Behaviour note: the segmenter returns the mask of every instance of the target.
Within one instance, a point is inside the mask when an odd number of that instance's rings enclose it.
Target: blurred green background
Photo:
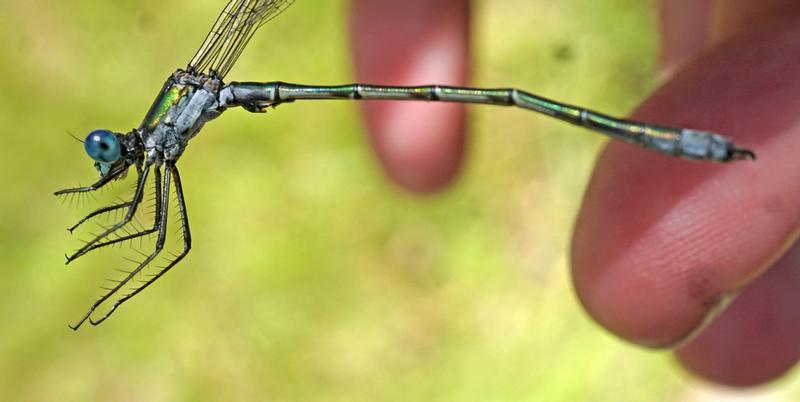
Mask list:
[[[127,304],[102,326],[70,331],[66,326],[81,316],[114,268],[125,268],[122,249],[92,254],[65,268],[62,255],[81,244],[63,229],[100,204],[91,198],[70,207],[51,195],[52,191],[95,179],[92,164],[66,130],[81,136],[99,126],[125,132],[139,123],[166,76],[187,62],[223,4],[223,0],[1,1],[0,126],[3,134],[0,205],[0,250],[3,266],[0,282],[0,401],[358,401],[673,401],[740,400],[694,381],[677,367],[668,353],[643,350],[608,335],[583,314],[570,286],[567,254],[571,229],[584,188],[603,138],[523,111],[486,106],[470,108],[470,142],[466,168],[453,189],[434,197],[414,197],[386,182],[369,150],[354,102],[298,102],[261,116],[234,110],[207,126],[180,161],[195,245],[188,258],[159,282]],[[655,86],[656,28],[655,3],[635,0],[486,0],[475,2],[474,85],[514,86],[615,114],[627,114]],[[347,39],[347,1],[301,0],[257,34],[229,79],[330,84],[352,82]],[[745,397],[797,401],[798,389],[787,381]]]

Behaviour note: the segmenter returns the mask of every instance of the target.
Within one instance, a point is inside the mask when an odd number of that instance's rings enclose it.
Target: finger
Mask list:
[[[718,43],[745,32],[761,29],[770,24],[776,18],[796,16],[800,13],[800,4],[795,0],[728,0],[724,2],[715,2],[712,13],[711,37],[713,42]]]
[[[731,136],[744,146],[755,148],[759,161],[720,165],[693,163],[655,155],[626,144],[612,142],[599,160],[575,228],[572,253],[575,288],[587,311],[600,323],[623,338],[654,347],[670,346],[688,336],[725,297],[748,283],[777,257],[794,236],[800,220],[800,141],[800,124],[796,116],[800,106],[799,58],[790,56],[800,51],[800,25],[787,20],[769,29],[750,32],[708,54],[675,77],[640,108],[635,117],[664,123],[711,129]]]
[[[800,358],[800,308],[800,244],[795,244],[789,253],[782,257],[775,266],[745,289],[729,308],[696,338],[678,351],[677,356],[684,366],[693,372],[714,382],[735,386],[749,386],[759,384],[776,378],[794,366]]]
[[[693,58],[709,44],[709,28],[712,5],[710,0],[661,0],[659,7],[661,38],[660,77],[666,79]]]
[[[363,82],[396,85],[444,84],[463,85],[467,78],[469,23],[469,0],[354,0],[351,18],[353,51],[357,79]],[[454,178],[460,165],[464,150],[465,111],[463,105],[416,102],[395,102],[375,101],[362,104],[371,141],[386,172],[399,184],[410,190],[428,192],[442,188]]]

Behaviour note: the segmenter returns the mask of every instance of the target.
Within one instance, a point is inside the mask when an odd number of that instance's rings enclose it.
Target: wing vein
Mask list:
[[[229,73],[257,29],[281,13],[292,4],[295,0],[230,0],[220,14],[198,50],[188,65],[188,71],[213,75],[221,79]]]

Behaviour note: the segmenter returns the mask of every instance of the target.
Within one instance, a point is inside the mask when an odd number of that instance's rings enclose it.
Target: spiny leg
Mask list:
[[[72,233],[79,227],[93,218],[107,213],[130,207],[133,201],[125,201],[121,199],[121,203],[100,208],[90,213],[67,230]],[[159,181],[160,172],[156,166],[156,181]],[[137,173],[141,175],[141,167],[137,164]],[[138,183],[133,186],[132,190],[136,190]],[[71,195],[75,194],[75,192],[70,193],[61,193]],[[73,191],[71,190],[62,190],[62,192],[67,191]],[[80,189],[72,189],[76,191]],[[160,188],[158,185],[156,188]]]
[[[104,316],[97,320],[90,319],[91,325],[98,325],[108,318],[119,306],[149,286],[182,260],[188,253],[191,248],[191,237],[188,219],[182,186],[177,167],[173,164],[167,166],[167,175],[171,169],[174,182],[180,217],[183,241],[183,249],[181,253],[177,255],[142,285],[123,297],[116,301],[112,307]]]
[[[132,201],[129,201],[109,206],[98,209],[92,212],[83,218],[67,230],[71,233],[83,224],[93,218],[110,212],[129,207],[131,205]]]
[[[134,196],[124,218],[119,222],[107,229],[102,233],[96,236],[82,247],[67,258],[66,264],[68,264],[86,253],[92,246],[129,223],[133,218],[140,203],[143,197],[145,185],[148,177],[151,165],[147,164],[139,174],[137,186]]]
[[[130,281],[156,257],[162,249],[165,242],[167,229],[169,190],[170,185],[171,169],[171,165],[166,165],[161,204],[162,205],[157,218],[156,226],[158,226],[159,232],[158,238],[153,252],[149,255],[112,288],[109,289],[104,295],[97,299],[82,318],[75,324],[69,327],[76,331],[91,315],[98,307],[116,293]]]
[[[155,215],[152,227],[147,229],[142,229],[132,233],[128,232],[124,235],[108,241],[93,244],[85,249],[81,255],[85,254],[94,250],[115,244],[149,235],[157,231],[158,231],[158,215],[160,214],[161,202],[161,195],[162,191],[161,184],[161,174],[160,167],[156,166],[154,169],[155,189]]]
[[[125,176],[127,171],[128,167],[123,165],[103,176],[96,182],[90,186],[65,189],[57,191],[53,194],[55,195],[63,200],[68,199],[70,207],[74,206],[74,202],[77,197],[79,207],[84,199],[78,196],[87,195],[94,197],[94,192],[108,187],[106,185],[116,180]],[[137,170],[141,174],[140,166],[137,165]]]
[[[121,175],[126,171],[128,167],[124,165],[124,167],[112,172],[102,177],[95,183],[91,185],[86,187],[82,187],[60,190],[55,192],[54,195],[59,196],[68,194],[79,193],[85,193],[94,191],[99,189],[103,187],[114,180]]]

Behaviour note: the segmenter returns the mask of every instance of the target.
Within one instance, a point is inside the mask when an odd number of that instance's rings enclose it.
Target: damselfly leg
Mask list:
[[[162,203],[163,207],[158,219],[160,226],[159,235],[154,252],[150,255],[122,281],[118,285],[115,290],[110,292],[107,296],[113,294],[133,278],[136,274],[153,261],[163,248],[166,237],[166,225],[169,184],[170,173],[174,181],[174,185],[178,207],[183,245],[183,249],[179,254],[173,255],[171,259],[167,260],[165,265],[160,266],[157,272],[151,275],[148,280],[120,298],[113,305],[103,316],[96,320],[88,319],[92,325],[97,325],[105,320],[122,304],[152,284],[183,259],[191,249],[191,237],[182,186],[177,167],[173,164],[168,163],[165,173],[164,194]],[[76,328],[88,317],[97,306],[93,306],[85,317],[72,329]],[[97,303],[101,305],[105,298]]]
[[[129,207],[132,203],[132,201],[127,201],[119,204],[107,206],[107,207],[100,208],[92,212],[80,220],[75,224],[68,229],[69,232],[72,233],[80,226],[94,218],[116,211]]]
[[[111,172],[107,175],[103,175],[99,180],[90,186],[73,188],[56,191],[53,195],[59,196],[63,196],[71,194],[89,193],[98,190],[102,188],[108,184],[119,178],[124,174],[127,169],[127,165],[124,169],[120,169],[116,171]]]
[[[147,236],[158,231],[158,220],[154,218],[153,224],[150,228],[144,229],[138,229],[132,232],[125,229],[126,225],[130,222],[130,218],[127,222],[124,220],[119,223],[120,227],[119,229],[125,232],[124,234],[110,233],[104,237],[117,236],[105,241],[97,242],[97,238],[93,239],[94,244],[85,244],[83,248],[75,252],[72,256],[68,257],[68,263],[89,252],[98,249],[131,240]],[[154,178],[155,182],[154,189],[155,197],[154,195],[155,217],[159,216],[161,205],[161,181],[162,181],[160,168],[157,165],[154,169]],[[134,200],[96,210],[83,219],[69,230],[72,231],[79,225],[95,216],[99,216],[106,212],[129,206],[128,214],[132,213],[130,208],[134,203],[136,198],[134,196]],[[135,216],[136,210],[133,211],[131,216]],[[141,202],[141,197],[138,202]]]
[[[68,264],[89,251],[115,243],[117,241],[102,243],[101,241],[119,230],[131,222],[137,211],[137,209],[141,202],[145,191],[145,187],[151,166],[146,164],[141,171],[138,171],[138,180],[136,190],[123,219],[105,230],[101,233],[85,243],[85,245],[67,257],[66,263]],[[158,183],[158,178],[160,172],[156,173]],[[158,172],[158,167],[155,168]]]
[[[94,302],[83,317],[76,324],[69,326],[73,329],[77,329],[87,320],[94,325],[98,324],[110,316],[116,309],[120,305],[148,286],[183,258],[190,249],[190,236],[188,230],[188,220],[186,216],[186,209],[179,177],[174,163],[165,163],[165,169],[163,177],[158,166],[154,168],[156,199],[156,211],[154,223],[152,228],[108,241],[99,243],[100,240],[107,237],[127,224],[135,213],[135,206],[141,202],[149,166],[145,167],[140,176],[140,182],[125,218],[91,241],[75,254],[74,259],[90,250],[149,234],[157,231],[158,235],[153,250],[150,254],[142,254],[146,257],[137,263],[136,267],[129,271],[124,271],[125,277],[118,281],[114,281],[115,285],[106,289],[105,293]],[[138,275],[156,259],[162,251],[167,238],[169,196],[172,178],[175,178],[175,186],[180,214],[184,245],[183,252],[168,260],[165,266],[160,267],[159,271],[141,285],[132,288],[130,292],[120,297],[101,318],[95,320],[90,317],[98,308],[132,282],[134,278]]]

